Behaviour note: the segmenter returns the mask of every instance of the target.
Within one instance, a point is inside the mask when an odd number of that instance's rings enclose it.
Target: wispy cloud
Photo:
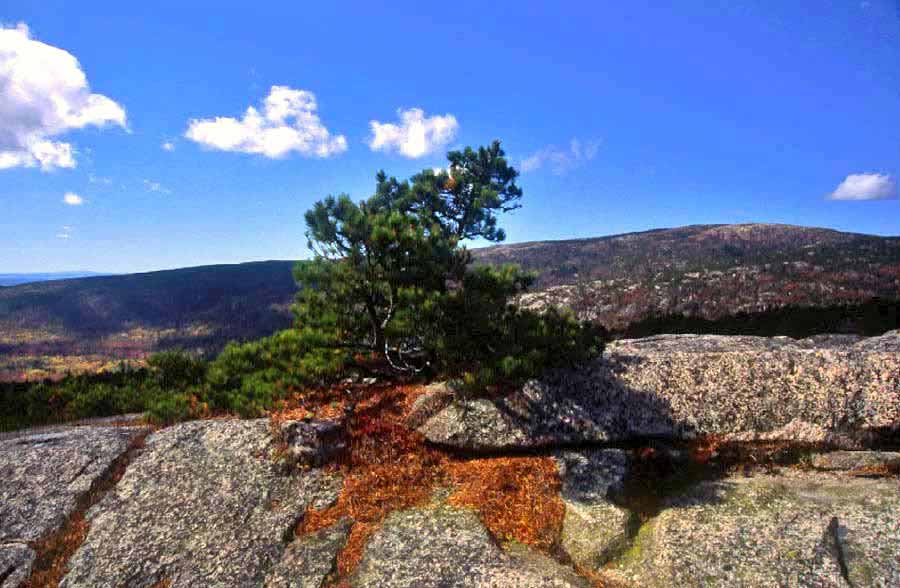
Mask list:
[[[60,230],[55,236],[59,239],[69,239],[72,235],[73,231],[73,227],[68,225],[63,225]]]
[[[890,175],[877,173],[849,174],[827,198],[831,200],[860,201],[881,200],[894,198],[898,195],[896,181]]]
[[[107,177],[96,176],[93,174],[89,174],[88,179],[89,183],[93,184],[110,185],[112,184],[112,180]]]
[[[66,192],[63,197],[63,202],[68,205],[73,206],[79,206],[84,203],[84,199],[79,195],[73,192]]]
[[[419,108],[412,108],[408,110],[397,110],[400,124],[384,123],[374,120],[370,121],[371,136],[368,143],[372,151],[398,152],[408,158],[418,158],[432,153],[452,141],[459,129],[457,119],[452,114],[438,115],[426,117],[423,110]]]
[[[163,194],[172,194],[171,190],[167,189],[158,182],[153,181],[148,179],[144,179],[143,182],[146,191],[151,192],[155,192]]]
[[[523,159],[520,164],[522,173],[538,170],[546,165],[551,167],[553,173],[559,175],[564,173],[584,163],[592,160],[596,155],[601,144],[600,140],[593,140],[584,142],[574,137],[570,142],[568,149],[564,149],[551,145],[544,148]]]
[[[126,128],[126,116],[124,108],[111,99],[103,95],[91,93],[86,77],[76,57],[64,50],[35,40],[24,23],[13,27],[0,27],[0,140],[0,169],[19,167],[40,167],[42,171],[76,167],[75,148],[69,143],[53,139],[73,129],[113,124]]]
[[[161,144],[161,148],[166,151],[171,152],[175,150],[175,145],[173,142],[169,141],[165,141]]]
[[[185,137],[207,147],[219,150],[263,155],[269,158],[281,158],[294,151],[304,156],[325,158],[347,151],[347,141],[343,135],[333,136],[319,119],[315,95],[310,91],[293,89],[285,86],[272,86],[269,94],[264,101],[261,114],[255,107],[248,107],[242,118],[218,117],[207,119],[195,119],[190,121]]]

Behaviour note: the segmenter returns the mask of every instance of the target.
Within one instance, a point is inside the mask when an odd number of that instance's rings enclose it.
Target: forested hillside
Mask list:
[[[784,225],[699,225],[587,239],[522,243],[473,250],[477,263],[516,263],[539,274],[536,286],[519,301],[528,307],[567,306],[575,309],[581,317],[597,321],[613,330],[644,334],[661,331],[710,332],[745,332],[795,335],[832,330],[873,334],[896,327],[896,300],[900,299],[900,239]],[[291,272],[293,261],[271,261],[241,264],[209,266],[148,273],[42,282],[0,289],[0,378],[19,379],[109,367],[122,359],[142,358],[152,351],[177,347],[214,354],[230,339],[247,340],[264,336],[291,325],[289,306],[297,290]],[[825,314],[795,309],[827,309]]]
[[[138,359],[155,350],[177,347],[210,353],[219,351],[227,341],[259,338],[290,325],[289,305],[296,290],[291,271],[294,261],[267,261],[242,264],[207,266],[137,274],[43,282],[0,289],[0,378],[38,377],[67,371],[88,371],[104,367],[123,359]]]
[[[821,307],[862,304],[873,299],[894,300],[900,295],[900,238],[844,233],[833,230],[782,225],[753,224],[747,225],[699,225],[590,239],[505,245],[478,250],[476,256],[483,263],[516,263],[539,273],[536,292],[523,296],[523,305],[540,308],[552,305],[572,306],[587,318],[598,320],[614,330],[652,317],[679,315],[715,320],[741,313],[757,313],[785,307]]]

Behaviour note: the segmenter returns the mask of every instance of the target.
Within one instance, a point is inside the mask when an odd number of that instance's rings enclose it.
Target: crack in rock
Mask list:
[[[267,419],[249,420],[192,421],[164,429],[148,437],[143,452],[136,458],[114,489],[86,514],[90,527],[86,540],[72,558],[61,588],[85,588],[99,586],[145,587],[165,576],[173,588],[200,586],[221,587],[258,587],[268,572],[283,558],[285,533],[308,508],[320,508],[336,498],[341,479],[319,469],[284,475],[274,462],[274,444]]]
[[[830,521],[828,526],[827,531],[831,536],[833,540],[837,557],[837,562],[840,568],[841,575],[849,587],[853,588],[853,583],[850,578],[850,574],[844,547],[842,539],[840,535],[841,527],[837,516],[833,516]]]

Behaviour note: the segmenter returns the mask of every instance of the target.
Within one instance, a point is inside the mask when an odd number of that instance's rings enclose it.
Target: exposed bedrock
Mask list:
[[[629,549],[602,571],[605,577],[648,588],[676,586],[693,587],[767,587],[786,586],[851,588],[900,586],[900,487],[895,479],[875,480],[843,477],[825,473],[784,472],[778,475],[742,476],[702,482],[669,499],[660,514],[640,527]]]
[[[320,469],[288,473],[274,463],[274,444],[267,419],[244,421],[201,421],[172,426],[150,436],[140,454],[131,464],[118,484],[86,515],[91,527],[86,540],[69,562],[69,571],[60,585],[65,588],[146,588],[160,584],[172,587],[262,587],[268,578],[272,586],[308,586],[322,580],[329,570],[322,571],[323,566],[295,562],[294,550],[303,546],[289,548],[293,527],[308,507],[322,508],[336,499],[341,479]],[[277,578],[292,570],[296,583],[283,583]],[[301,580],[303,572],[314,576],[311,584]]]
[[[117,460],[125,454],[133,442],[148,431],[140,427],[68,426],[5,434],[0,442],[0,588],[15,588],[23,584],[29,576],[36,554],[31,546],[58,531],[77,510],[92,488],[104,478]]]
[[[356,588],[482,588],[508,586],[523,588],[587,588],[586,581],[552,559],[521,545],[498,546],[474,512],[439,504],[424,508],[393,512],[385,521],[366,546],[359,569],[351,584]]]
[[[501,398],[465,398],[448,393],[445,386],[434,386],[415,406],[411,423],[432,442],[465,450],[486,451],[548,447],[596,442],[620,442],[653,437],[689,439],[712,435],[737,441],[777,440],[853,449],[896,440],[900,426],[900,332],[866,339],[822,337],[798,341],[782,338],[668,335],[612,343],[603,358],[578,371],[559,371]]]

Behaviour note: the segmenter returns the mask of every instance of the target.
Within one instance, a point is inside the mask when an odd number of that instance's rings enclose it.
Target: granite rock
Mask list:
[[[355,588],[377,587],[382,588],[479,588],[515,586],[519,588],[581,588],[585,585],[567,569],[549,558],[525,556],[530,550],[522,546],[506,551],[495,543],[475,513],[442,505],[424,508],[393,512],[366,545],[360,566],[351,583]]]
[[[263,588],[320,588],[335,569],[337,556],[345,544],[352,526],[350,520],[344,519],[332,527],[321,530],[308,536],[299,538],[288,544],[280,560],[269,573]]]
[[[136,427],[81,427],[56,427],[39,431],[24,431],[6,436],[0,443],[0,543],[35,541],[60,528],[77,507],[79,499],[91,489],[92,485],[104,476],[118,458],[126,453],[131,443],[146,433],[147,429]]]
[[[17,588],[23,585],[29,576],[36,553],[27,545],[22,543],[10,543],[8,544],[0,544],[0,588]]]
[[[763,587],[790,586],[809,587],[886,588],[900,585],[900,488],[895,480],[877,480],[841,477],[823,473],[785,473],[771,476],[736,477],[704,482],[669,500],[659,515],[641,527],[628,551],[603,573],[610,579],[650,588],[676,586],[713,588],[743,586]]]
[[[638,521],[637,516],[627,509],[613,502],[612,498],[621,493],[623,484],[629,470],[629,457],[626,451],[619,449],[596,449],[598,450],[560,451],[556,456],[562,482],[561,494],[565,508],[561,541],[562,547],[575,563],[586,569],[598,569],[626,549]]]
[[[690,439],[711,435],[738,441],[777,440],[859,450],[900,433],[900,334],[893,332],[883,336],[857,340],[796,341],[786,338],[668,335],[612,343],[606,356],[578,370],[558,370],[501,398],[445,398],[439,402],[421,399],[421,407],[433,407],[429,414],[418,414],[419,430],[433,443],[468,450],[487,451],[568,445],[595,442],[618,442],[650,438]]]
[[[85,541],[69,562],[69,569],[60,586],[64,588],[148,588],[164,581],[171,588],[194,587],[259,587],[284,556],[295,525],[308,507],[321,508],[336,500],[341,480],[319,469],[287,475],[273,463],[274,445],[267,419],[247,421],[202,421],[180,424],[150,435],[140,455],[132,462],[117,485],[86,514],[91,527]]]
[[[346,428],[346,420],[341,418],[330,420],[315,419],[285,421],[279,425],[280,436],[286,447],[284,458],[289,465],[316,467],[324,465],[337,459],[348,450],[349,444]]]

